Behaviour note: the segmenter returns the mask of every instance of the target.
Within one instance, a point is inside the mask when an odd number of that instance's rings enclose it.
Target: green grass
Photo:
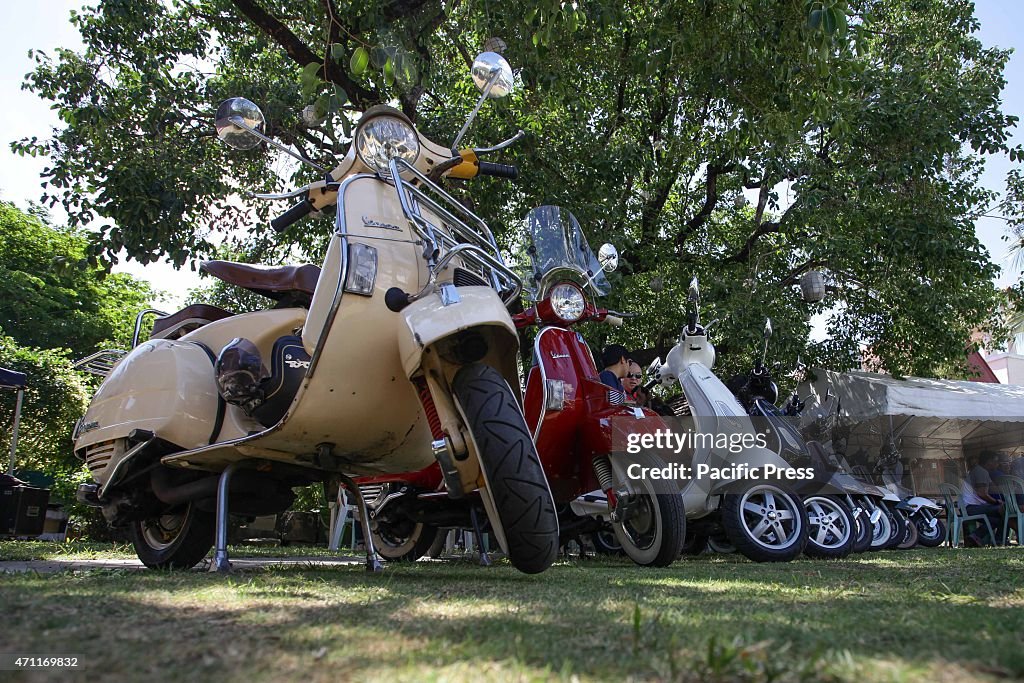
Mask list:
[[[1024,551],[1016,548],[949,551],[944,549],[868,554],[837,562],[803,560],[783,565],[758,565],[736,558],[701,557],[683,560],[664,570],[647,570],[614,559],[562,562],[540,576],[523,576],[504,563],[485,570],[470,562],[430,562],[388,567],[382,575],[368,575],[359,567],[283,567],[223,576],[195,572],[107,571],[0,575],[0,603],[3,607],[0,651],[81,655],[82,672],[106,680],[311,680],[589,680],[774,681],[809,680],[980,681],[1024,677]],[[51,672],[52,680],[65,680],[66,673]]]

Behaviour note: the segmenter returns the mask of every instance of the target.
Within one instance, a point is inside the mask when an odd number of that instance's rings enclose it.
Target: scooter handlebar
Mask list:
[[[513,180],[517,179],[519,175],[519,170],[516,166],[483,161],[480,161],[478,174],[482,175],[508,179]]]
[[[605,316],[604,321],[607,324],[618,327],[622,325],[624,321],[621,317],[615,315],[609,314]]]
[[[313,205],[308,198],[288,209],[285,213],[271,220],[271,226],[276,232],[281,232],[300,219],[311,213],[314,209]]]

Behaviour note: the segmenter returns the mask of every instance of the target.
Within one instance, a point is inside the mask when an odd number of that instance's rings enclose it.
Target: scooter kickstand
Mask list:
[[[221,473],[218,485],[215,525],[215,546],[214,557],[208,572],[227,573],[231,572],[231,564],[228,557],[227,544],[229,507],[228,502],[230,482],[231,477],[236,470],[249,465],[244,461],[232,463]]]
[[[470,507],[470,513],[474,534],[474,539],[477,546],[480,557],[480,565],[488,567],[492,565],[489,555],[485,548],[483,535],[479,521],[476,507]]]
[[[366,571],[374,573],[383,572],[383,566],[377,553],[370,530],[370,514],[358,485],[348,476],[340,475],[339,480],[352,495],[360,514],[360,518],[366,551]]]

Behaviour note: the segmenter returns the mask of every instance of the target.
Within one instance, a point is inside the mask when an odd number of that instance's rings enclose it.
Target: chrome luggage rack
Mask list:
[[[73,363],[74,368],[103,378],[107,377],[114,367],[128,352],[121,349],[106,349],[97,352],[78,360]]]
[[[390,162],[390,171],[403,212],[413,229],[424,242],[424,256],[430,268],[428,287],[434,284],[438,276],[454,258],[459,257],[465,264],[478,270],[496,291],[502,294],[506,305],[516,300],[522,289],[522,281],[505,263],[492,233],[484,221],[403,159],[394,158]],[[421,212],[421,206],[425,206],[443,221],[443,226],[435,226]],[[401,177],[403,173],[419,181],[418,185]]]

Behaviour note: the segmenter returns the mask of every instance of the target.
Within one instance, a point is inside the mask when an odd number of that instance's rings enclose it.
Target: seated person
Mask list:
[[[649,407],[650,403],[650,396],[644,388],[642,384],[643,374],[641,368],[637,362],[630,360],[627,373],[622,380],[622,384],[626,394],[626,399],[628,403],[643,407]]]
[[[605,347],[601,355],[602,364],[604,368],[599,375],[600,381],[608,386],[621,392],[625,392],[622,380],[628,372],[629,365],[628,352],[623,345],[613,344]]]
[[[986,515],[997,537],[994,541],[998,544],[1003,522],[1003,503],[993,497],[994,485],[991,474],[997,468],[999,455],[992,451],[983,451],[976,464],[972,467],[963,483],[960,503],[968,515],[982,514]],[[969,547],[977,547],[990,540],[981,536],[988,532],[982,527],[965,538],[965,545]]]

